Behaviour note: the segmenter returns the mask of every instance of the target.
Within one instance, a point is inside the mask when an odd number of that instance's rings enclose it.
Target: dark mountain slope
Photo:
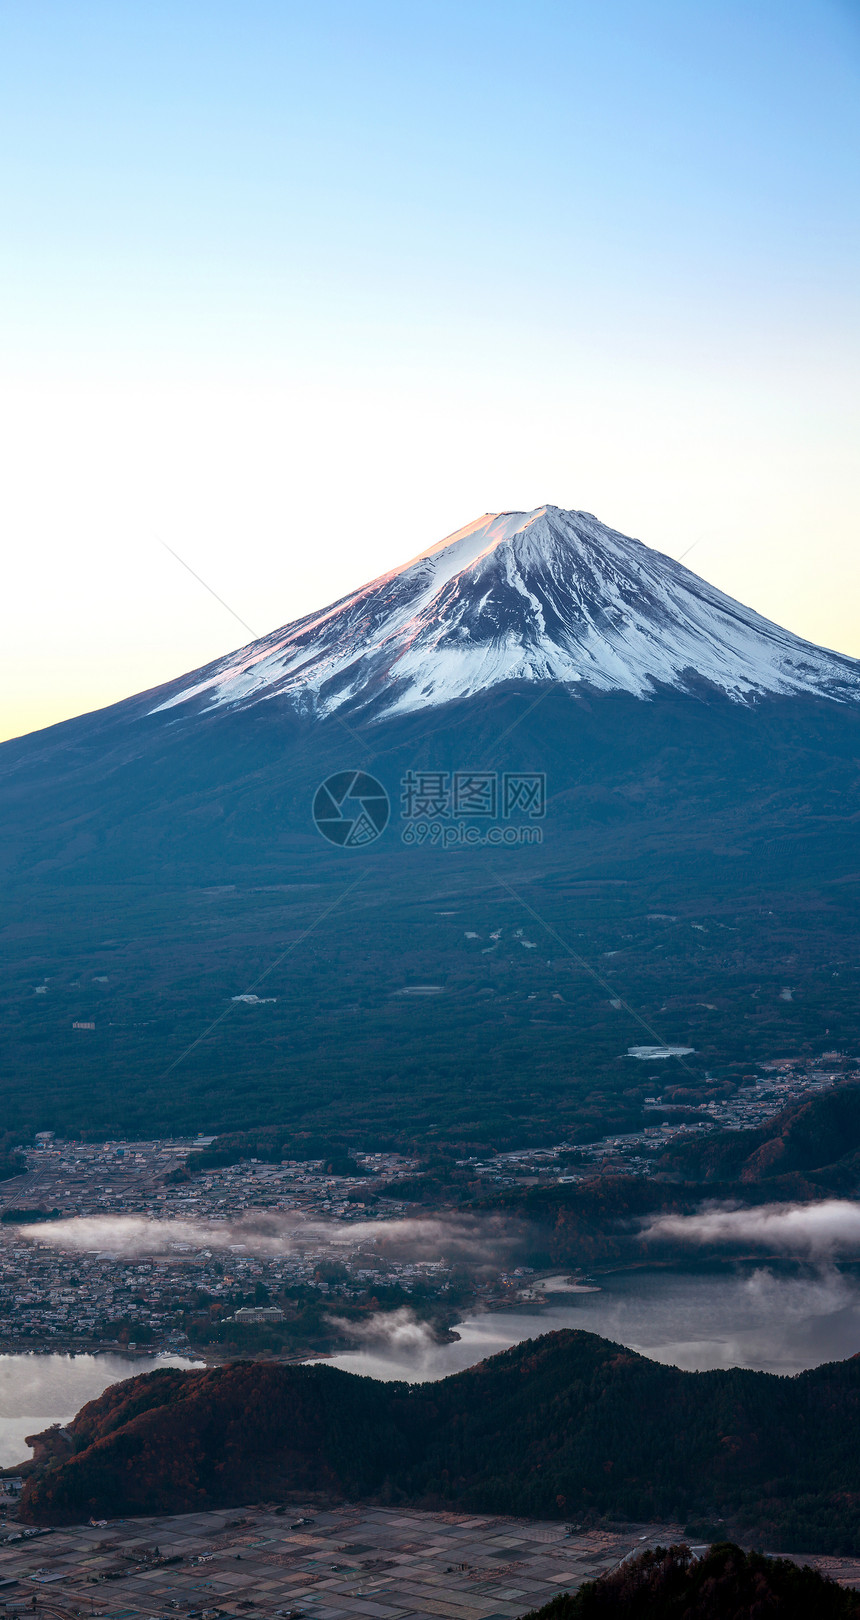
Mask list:
[[[164,1512],[312,1491],[351,1497],[542,1516],[623,1515],[643,1519],[722,1516],[777,1545],[824,1550],[860,1547],[860,1360],[825,1366],[791,1379],[740,1370],[693,1374],[660,1365],[585,1332],[565,1332],[527,1342],[474,1368],[432,1385],[381,1384],[320,1365],[305,1367],[239,1363],[199,1373],[158,1372],[115,1386],[82,1411],[71,1425],[72,1453],[51,1459],[27,1483],[21,1511],[34,1522],[72,1522],[91,1516]]]
[[[784,1178],[803,1177],[811,1184],[820,1184],[823,1190],[857,1178],[856,1162],[860,1145],[860,1086],[843,1085],[790,1106],[765,1125],[752,1131],[719,1133],[701,1142],[692,1142],[667,1153],[661,1162],[690,1178],[748,1184],[773,1183]]]

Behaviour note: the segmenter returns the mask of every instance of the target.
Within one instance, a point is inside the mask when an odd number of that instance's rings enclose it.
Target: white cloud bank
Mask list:
[[[19,1237],[66,1251],[113,1254],[127,1257],[169,1255],[196,1250],[223,1250],[268,1257],[299,1255],[306,1250],[353,1251],[370,1247],[389,1257],[414,1259],[466,1258],[476,1265],[488,1264],[513,1251],[519,1235],[516,1224],[493,1216],[479,1219],[417,1217],[394,1220],[305,1220],[285,1214],[270,1213],[232,1221],[210,1221],[187,1218],[161,1220],[138,1216],[97,1216],[68,1218],[22,1227]]]
[[[401,1307],[392,1311],[375,1313],[364,1321],[355,1321],[334,1315],[327,1317],[329,1323],[357,1343],[372,1347],[379,1351],[399,1355],[422,1354],[439,1342],[431,1325],[418,1319],[409,1307]]]
[[[769,1204],[754,1208],[710,1207],[691,1215],[659,1215],[647,1221],[642,1235],[649,1240],[678,1240],[701,1246],[717,1244],[747,1244],[815,1259],[860,1254],[860,1203],[832,1199],[813,1204]]]

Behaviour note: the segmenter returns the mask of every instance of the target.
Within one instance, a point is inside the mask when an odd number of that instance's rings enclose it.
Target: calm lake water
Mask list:
[[[187,1358],[167,1355],[149,1359],[131,1358],[116,1354],[33,1354],[0,1355],[0,1466],[7,1467],[20,1463],[33,1454],[25,1442],[26,1435],[42,1431],[54,1422],[67,1423],[84,1404],[100,1395],[109,1385],[159,1366],[189,1367],[194,1364]]]
[[[384,1379],[433,1380],[465,1368],[522,1340],[556,1329],[580,1327],[634,1348],[650,1358],[691,1370],[741,1366],[789,1374],[832,1360],[845,1359],[860,1350],[860,1277],[852,1271],[826,1270],[805,1273],[753,1266],[725,1273],[638,1271],[603,1278],[597,1292],[547,1291],[545,1308],[469,1315],[457,1324],[458,1341],[434,1345],[426,1332],[403,1312],[376,1322],[380,1333],[363,1347],[331,1358],[335,1366]],[[30,1455],[23,1438],[56,1422],[65,1422],[110,1384],[158,1366],[189,1367],[196,1364],[179,1355],[137,1360],[120,1355],[0,1355],[0,1464],[9,1467]]]
[[[526,1338],[557,1329],[582,1328],[633,1348],[650,1358],[693,1371],[735,1366],[792,1374],[828,1361],[845,1359],[860,1350],[860,1279],[852,1272],[829,1270],[805,1275],[759,1266],[732,1273],[633,1272],[602,1279],[599,1292],[549,1294],[543,1310],[469,1315],[456,1325],[460,1341],[440,1346],[407,1329],[333,1358],[335,1366],[385,1379],[401,1378],[418,1381],[439,1378],[471,1365]]]

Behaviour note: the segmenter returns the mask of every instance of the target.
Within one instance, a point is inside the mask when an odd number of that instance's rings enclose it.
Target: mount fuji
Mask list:
[[[0,871],[124,871],[129,861],[139,869],[270,871],[276,848],[317,848],[308,805],[326,775],[388,759],[392,804],[406,769],[521,768],[550,772],[555,786],[554,836],[573,831],[582,849],[586,824],[602,845],[631,834],[638,814],[660,823],[668,847],[677,847],[680,818],[689,817],[698,838],[717,838],[716,825],[757,826],[759,838],[802,821],[813,842],[853,830],[854,763],[860,755],[860,661],[814,646],[733,600],[672,559],[582,513],[545,505],[533,511],[486,514],[420,555],[338,600],[204,667],[110,707],[0,746]]]
[[[0,867],[4,880],[4,925],[0,932],[0,1015],[8,1042],[7,1117],[116,1135],[291,1119],[312,1130],[354,1130],[365,1140],[457,1124],[465,1141],[517,1140],[523,1124],[557,1142],[560,1108],[572,1129],[587,1119],[626,1120],[632,1049],[644,1041],[691,1054],[682,1073],[739,1075],[779,1051],[857,1050],[856,887],[860,880],[860,663],[809,644],[708,585],[687,568],[581,513],[549,507],[486,516],[339,601],[169,684],[0,747]],[[537,773],[546,785],[540,840],[504,849],[410,842],[403,784],[426,772],[453,783],[463,773]],[[317,810],[333,778],[352,784],[360,771],[380,785],[365,843],[349,850],[327,837]],[[404,986],[434,986],[434,995],[403,995]]]
[[[854,702],[860,701],[860,662],[818,648],[745,608],[671,559],[605,526],[590,514],[546,505],[535,510],[484,515],[422,554],[318,612],[303,617],[175,684],[151,712],[160,714],[190,703],[206,713],[221,707],[241,708],[280,697],[302,714],[323,717],[340,711],[375,718],[404,715],[460,699],[470,699],[510,681],[566,683],[604,692],[621,691],[645,700],[662,688],[701,692],[703,682],[737,703],[750,703],[766,694],[807,694]]]

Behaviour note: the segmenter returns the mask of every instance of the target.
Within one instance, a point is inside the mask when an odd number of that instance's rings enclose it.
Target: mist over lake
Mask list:
[[[691,1371],[738,1366],[791,1375],[828,1361],[846,1359],[860,1350],[860,1278],[853,1269],[802,1270],[751,1265],[723,1272],[634,1271],[601,1278],[599,1292],[547,1294],[549,1303],[542,1309],[468,1314],[454,1326],[460,1340],[447,1344],[434,1344],[427,1333],[405,1331],[405,1323],[388,1334],[380,1320],[378,1336],[362,1348],[333,1357],[334,1366],[384,1379],[428,1380],[448,1376],[526,1338],[561,1329],[581,1328],[626,1345],[655,1360]]]

